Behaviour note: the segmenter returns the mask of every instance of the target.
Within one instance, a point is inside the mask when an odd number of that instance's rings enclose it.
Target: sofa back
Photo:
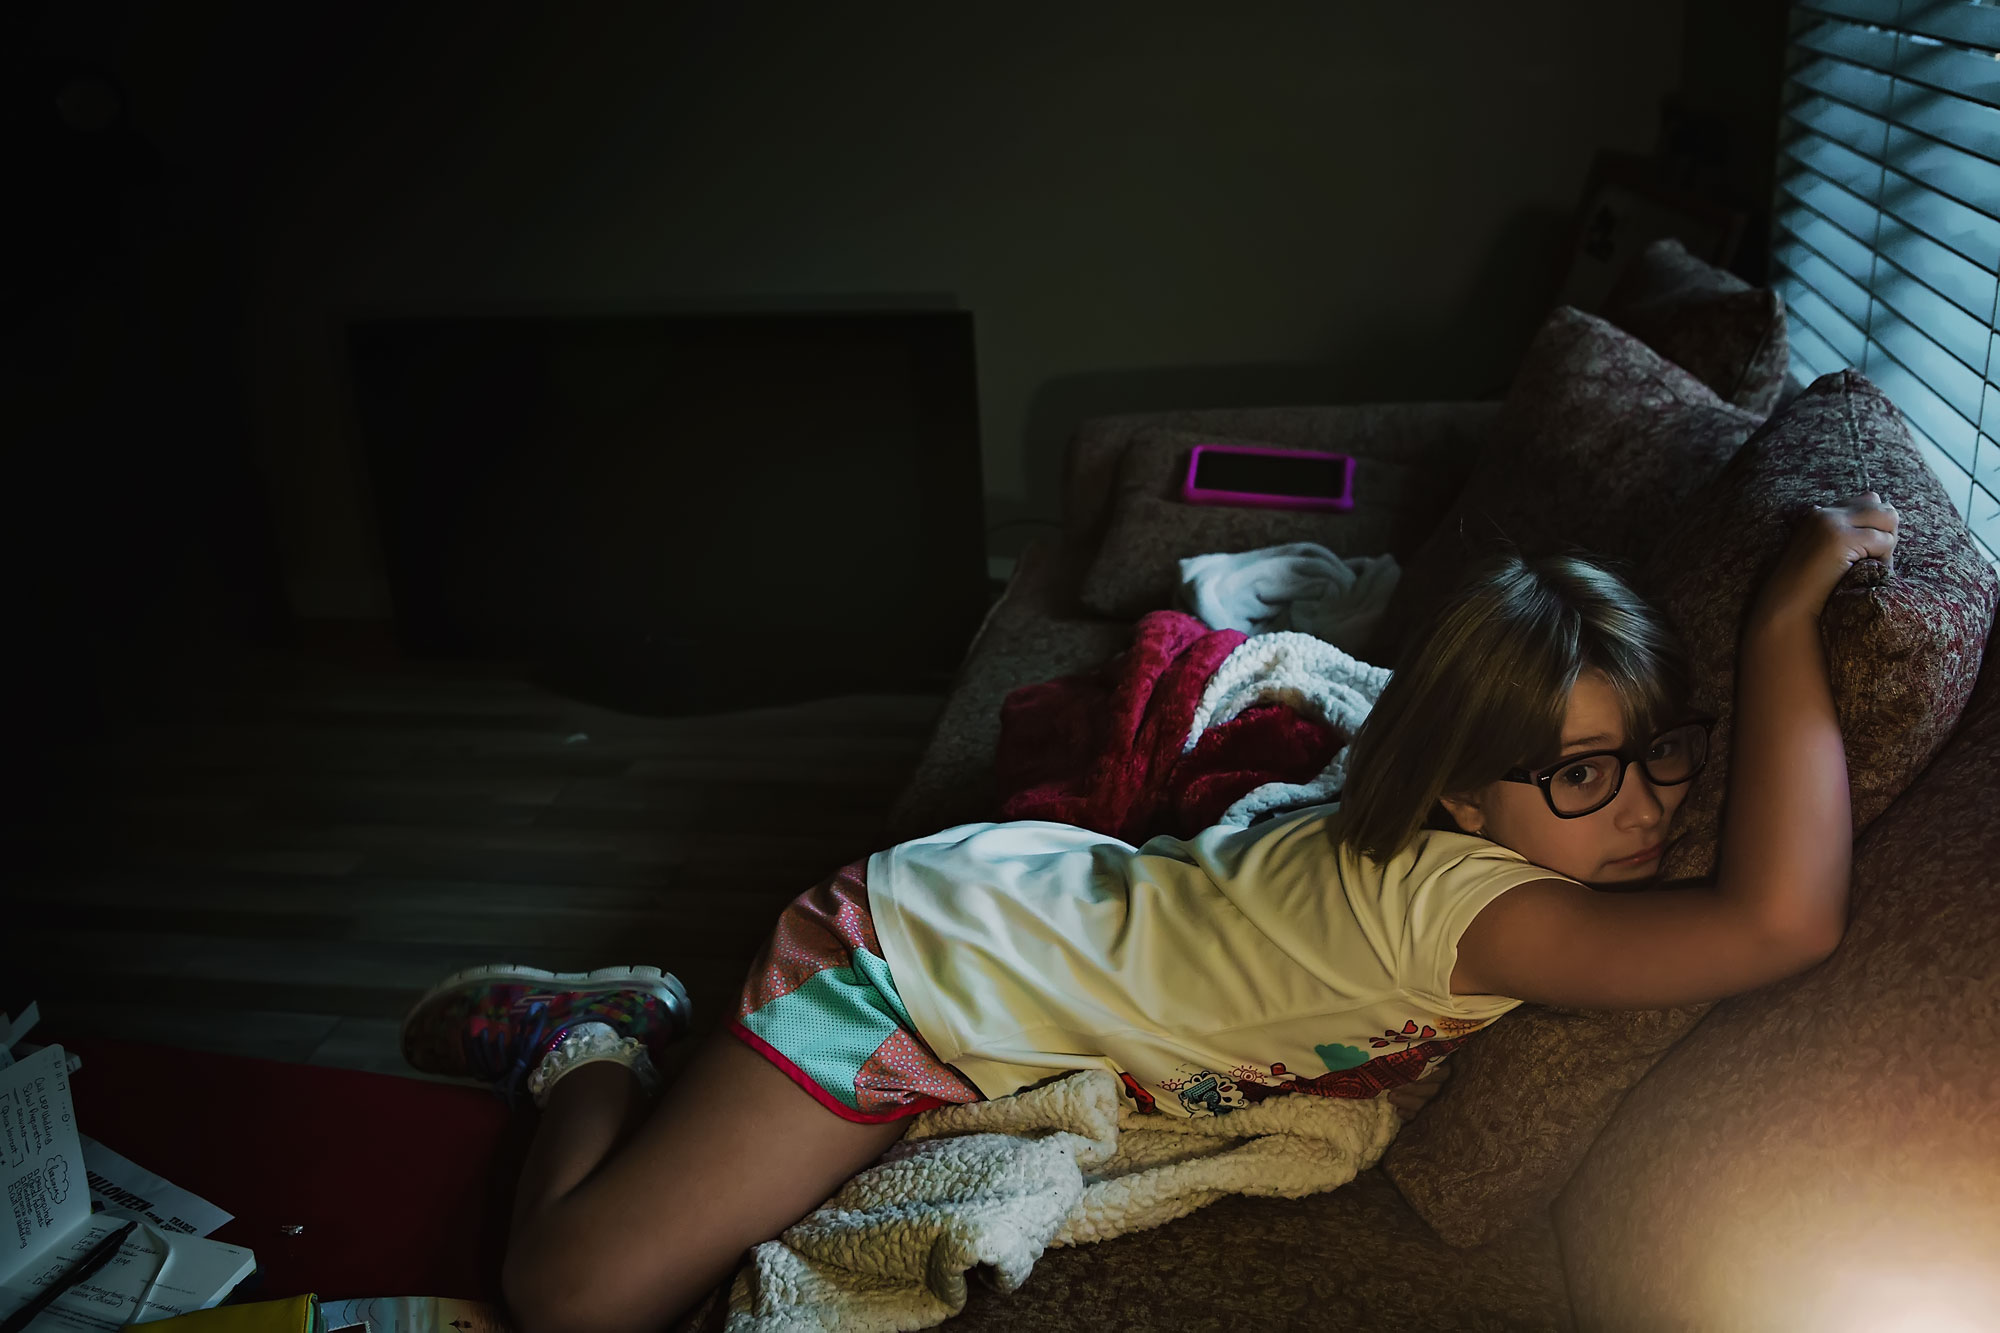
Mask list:
[[[1579,1327],[1631,1329],[1983,1327],[2000,1300],[2000,1028],[2000,655],[1994,638],[1969,708],[1942,752],[1856,844],[1851,925],[1834,958],[1802,976],[1720,1004],[1630,1093],[1555,1207]]]

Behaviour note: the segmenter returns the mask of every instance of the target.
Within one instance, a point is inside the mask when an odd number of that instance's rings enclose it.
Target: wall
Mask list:
[[[249,267],[253,417],[295,611],[311,617],[379,617],[388,607],[341,366],[341,327],[356,314],[951,304],[975,312],[991,551],[1005,555],[1054,512],[1059,449],[1077,419],[1098,412],[1211,404],[1486,396],[1499,390],[1546,301],[1584,171],[1598,147],[1651,148],[1660,100],[1680,75],[1682,6],[1604,6],[1577,0],[1185,6],[922,5],[897,0],[863,6],[635,4],[544,9],[529,17],[449,3],[366,17],[330,10],[294,30],[345,53],[323,80],[258,199]]]
[[[0,573],[9,651],[0,657],[0,691],[19,703],[10,728],[5,807],[18,816],[52,798],[56,786],[39,755],[231,688],[243,656],[286,635],[290,616],[266,511],[267,480],[253,459],[239,349],[245,304],[241,263],[249,182],[268,155],[243,105],[260,103],[253,61],[207,70],[210,0],[99,0],[26,0],[6,8],[6,81],[0,87],[0,139],[6,164],[6,243],[0,257],[0,431],[7,467],[0,498]]]

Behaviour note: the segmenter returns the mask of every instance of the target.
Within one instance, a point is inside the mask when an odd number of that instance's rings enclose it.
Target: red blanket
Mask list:
[[[1139,620],[1130,649],[1096,671],[1015,689],[1003,703],[996,769],[1002,797],[1001,820],[1034,819],[1075,824],[1137,844],[1162,833],[1185,838],[1215,823],[1231,804],[1265,782],[1306,782],[1320,773],[1347,739],[1334,728],[1280,705],[1257,706],[1203,733],[1192,751],[1182,751],[1209,678],[1246,636],[1235,630],[1211,631],[1193,616],[1161,610]]]

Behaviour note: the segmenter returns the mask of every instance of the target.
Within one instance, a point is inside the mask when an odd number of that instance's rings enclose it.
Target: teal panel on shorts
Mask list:
[[[856,948],[851,955],[853,968],[860,973],[878,994],[900,1026],[915,1034],[915,1026],[895,987],[886,961],[861,948]]]
[[[802,985],[741,1019],[742,1025],[771,1046],[820,1087],[850,1109],[860,1110],[854,1087],[861,1067],[897,1030],[914,1030],[907,1011],[890,981],[886,962],[861,949],[853,950],[851,967],[828,967],[816,973]]]

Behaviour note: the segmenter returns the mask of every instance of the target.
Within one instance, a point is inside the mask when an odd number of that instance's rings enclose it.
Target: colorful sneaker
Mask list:
[[[657,1058],[688,1026],[691,1006],[685,989],[675,976],[650,966],[612,967],[585,973],[559,973],[504,963],[462,970],[430,990],[407,1015],[401,1032],[405,1060],[422,1072],[483,1080],[511,1104],[525,1087],[539,1106],[556,1078],[583,1063],[612,1059],[631,1068],[649,1094],[658,1086]]]

